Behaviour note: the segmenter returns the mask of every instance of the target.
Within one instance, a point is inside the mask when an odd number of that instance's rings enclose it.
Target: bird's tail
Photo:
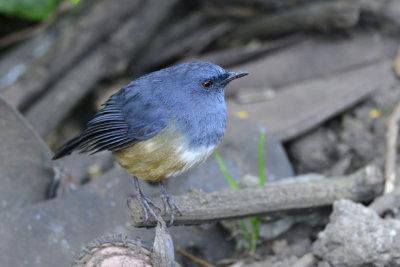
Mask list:
[[[57,151],[53,157],[52,159],[55,160],[67,155],[71,154],[73,150],[77,148],[78,147],[80,143],[82,138],[82,134],[79,134],[68,142],[58,150]]]

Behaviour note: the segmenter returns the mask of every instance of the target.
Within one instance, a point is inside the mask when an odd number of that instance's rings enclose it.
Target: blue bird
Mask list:
[[[113,95],[104,103],[103,107],[87,125],[85,130],[68,142],[55,153],[53,159],[57,159],[70,154],[74,151],[94,153],[105,150],[111,151],[120,165],[133,175],[139,202],[144,211],[145,220],[148,221],[148,211],[158,221],[160,221],[152,207],[158,208],[150,199],[142,194],[139,184],[138,178],[149,181],[160,183],[165,212],[171,209],[170,226],[173,222],[175,212],[182,213],[179,208],[168,194],[162,180],[179,175],[206,160],[214,151],[225,133],[226,125],[226,104],[224,98],[224,92],[227,85],[230,81],[245,76],[247,72],[229,72],[217,65],[207,62],[192,62],[169,67],[143,76],[133,81]]]

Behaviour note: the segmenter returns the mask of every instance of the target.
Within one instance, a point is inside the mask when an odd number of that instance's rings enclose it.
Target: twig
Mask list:
[[[8,35],[2,38],[0,38],[0,48],[4,48],[25,40],[47,29],[50,24],[49,23],[45,23],[43,24],[32,26],[27,28]]]
[[[400,187],[396,187],[393,191],[387,194],[381,196],[375,199],[369,206],[370,209],[374,210],[377,214],[381,216],[388,212],[388,211],[395,215],[397,215],[398,212],[400,207]]]
[[[174,250],[179,253],[185,257],[202,266],[207,267],[215,267],[215,266],[208,263],[203,260],[200,259],[189,253],[178,247]]]
[[[398,124],[400,120],[400,102],[399,102],[388,121],[387,136],[386,152],[385,169],[385,182],[384,193],[386,194],[392,192],[394,189],[396,181],[396,157],[397,139],[399,131],[399,128]]]
[[[207,194],[201,191],[191,192],[182,196],[178,196],[174,197],[175,201],[182,210],[182,215],[175,218],[174,225],[187,225],[207,223],[223,220],[232,219],[262,215],[270,215],[279,212],[291,212],[331,205],[335,200],[345,198],[357,201],[367,201],[372,199],[378,195],[383,191],[383,180],[382,175],[376,166],[371,165],[364,168],[350,176],[328,179],[302,179],[300,180],[292,179],[288,182],[273,183],[263,187],[241,189],[236,191],[224,190]],[[140,205],[134,197],[129,203],[133,225],[137,227],[151,227],[157,223],[151,217],[146,223],[144,220],[144,215]],[[162,205],[161,198],[152,200],[161,207]],[[168,219],[169,214],[165,214],[163,219]]]

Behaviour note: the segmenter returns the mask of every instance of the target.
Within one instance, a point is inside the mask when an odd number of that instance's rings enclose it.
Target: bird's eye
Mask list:
[[[202,85],[205,89],[209,89],[213,84],[213,82],[208,80],[208,81],[203,82]]]

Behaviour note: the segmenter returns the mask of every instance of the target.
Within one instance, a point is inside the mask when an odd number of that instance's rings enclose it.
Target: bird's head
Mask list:
[[[248,75],[248,72],[230,72],[215,64],[207,62],[194,62],[190,63],[187,63],[175,66],[174,70],[176,77],[179,77],[179,81],[177,81],[181,86],[179,87],[185,90],[190,90],[192,94],[199,95],[203,95],[219,93],[223,93],[228,83],[235,79]]]
[[[161,97],[180,102],[188,100],[192,100],[196,102],[203,101],[208,98],[212,99],[215,97],[223,101],[224,90],[230,81],[248,75],[248,72],[230,72],[215,64],[207,62],[193,62],[191,63],[186,63],[166,68],[142,77],[148,80],[150,77],[154,84],[158,87],[158,91]]]

